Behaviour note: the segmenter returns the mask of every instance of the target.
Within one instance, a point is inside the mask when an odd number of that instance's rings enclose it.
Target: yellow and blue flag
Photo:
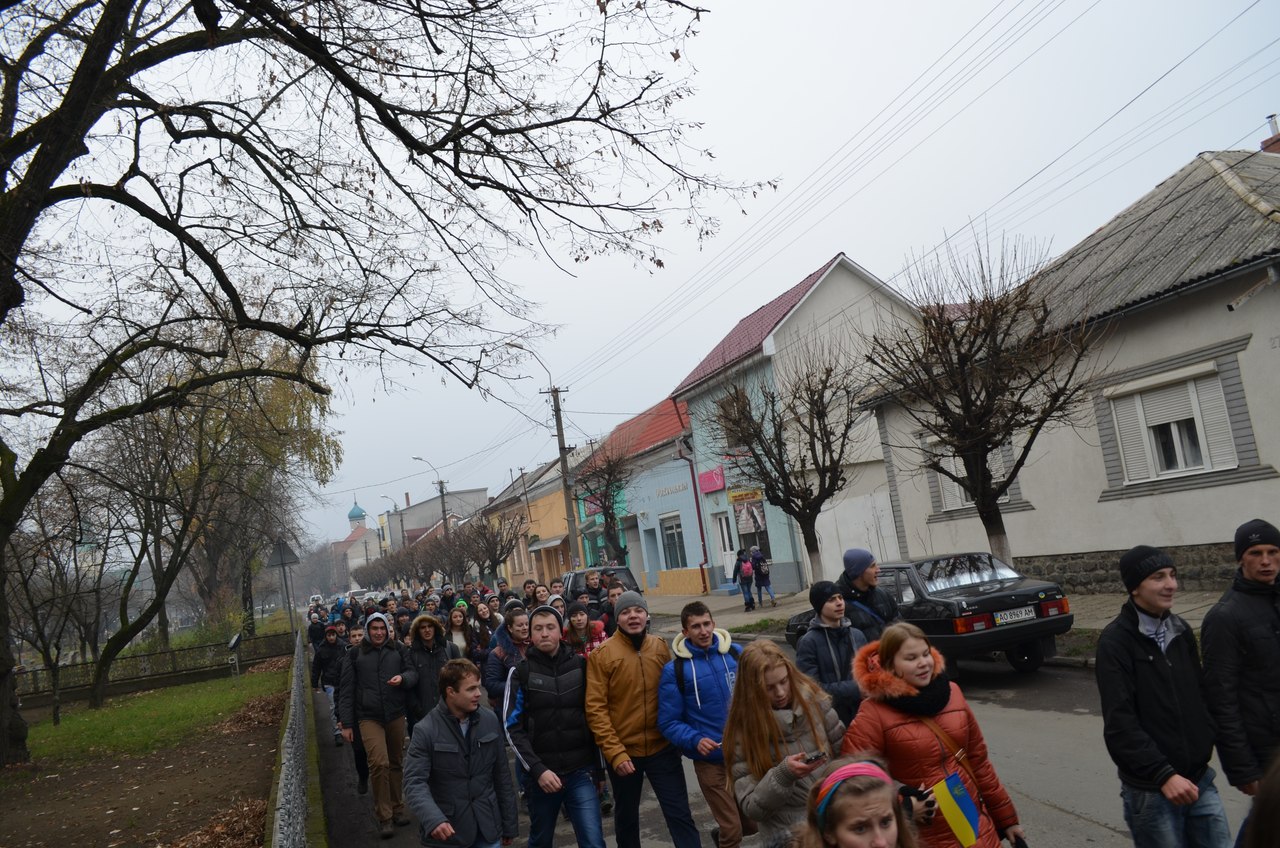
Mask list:
[[[976,843],[979,829],[979,814],[975,803],[964,784],[959,774],[954,772],[933,786],[932,790],[940,812],[963,848],[969,848]]]

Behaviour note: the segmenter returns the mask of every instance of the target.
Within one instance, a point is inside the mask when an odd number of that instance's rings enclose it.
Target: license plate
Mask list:
[[[996,625],[1000,625],[1033,619],[1037,616],[1033,606],[1026,607],[993,613]]]

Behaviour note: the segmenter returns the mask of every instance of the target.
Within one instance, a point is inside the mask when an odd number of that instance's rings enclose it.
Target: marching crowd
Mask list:
[[[523,805],[530,848],[549,848],[562,814],[583,848],[605,848],[603,819],[612,814],[617,848],[640,846],[639,807],[646,777],[676,848],[702,845],[690,807],[683,758],[691,759],[696,782],[716,823],[711,836],[719,848],[733,848],[756,832],[765,848],[891,848],[1026,845],[1014,803],[991,763],[978,721],[924,632],[899,619],[896,603],[878,584],[879,567],[870,551],[850,549],[839,580],[812,585],[813,623],[798,644],[794,661],[771,639],[736,645],[700,600],[681,611],[681,634],[670,642],[650,633],[645,597],[588,571],[583,589],[566,599],[562,585],[526,582],[519,597],[500,580],[494,590],[472,583],[358,605],[353,598],[311,611],[312,683],[330,697],[335,745],[350,744],[361,795],[372,789],[374,812],[384,839],[417,817],[424,846],[507,846],[517,837]],[[1164,552],[1143,545],[1124,553],[1118,566],[1129,600],[1099,640],[1097,666],[1107,748],[1119,770],[1124,813],[1136,847],[1228,848],[1232,843],[1209,759],[1215,744],[1231,785],[1255,797],[1254,810],[1235,843],[1253,848],[1274,844],[1280,829],[1280,765],[1270,765],[1280,742],[1280,529],[1256,519],[1236,530],[1237,577],[1203,625],[1204,665],[1193,631],[1171,610],[1177,586],[1175,562]]]

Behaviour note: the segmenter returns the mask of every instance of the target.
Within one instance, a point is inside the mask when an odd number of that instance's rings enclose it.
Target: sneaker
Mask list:
[[[394,827],[391,820],[386,820],[379,823],[379,834],[381,839],[391,839],[394,835]]]
[[[359,777],[358,782],[357,791],[359,795],[365,795],[368,791],[368,780],[364,777]]]
[[[408,814],[403,811],[400,811],[393,814],[393,823],[397,826],[406,826],[411,823],[411,819]]]

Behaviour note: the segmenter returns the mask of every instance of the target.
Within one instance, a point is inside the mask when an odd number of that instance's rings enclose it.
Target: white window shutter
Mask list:
[[[1141,393],[1141,403],[1146,426],[1150,428],[1163,424],[1194,417],[1194,408],[1189,389],[1189,384],[1185,382],[1162,387]]]
[[[1128,395],[1112,399],[1111,404],[1126,480],[1131,481],[1150,479],[1151,474],[1146,452],[1143,428],[1138,408],[1137,395]]]
[[[1220,381],[1216,374],[1196,379],[1195,385],[1207,449],[1206,453],[1213,469],[1237,467],[1237,459],[1234,447],[1234,441],[1224,395]]]

